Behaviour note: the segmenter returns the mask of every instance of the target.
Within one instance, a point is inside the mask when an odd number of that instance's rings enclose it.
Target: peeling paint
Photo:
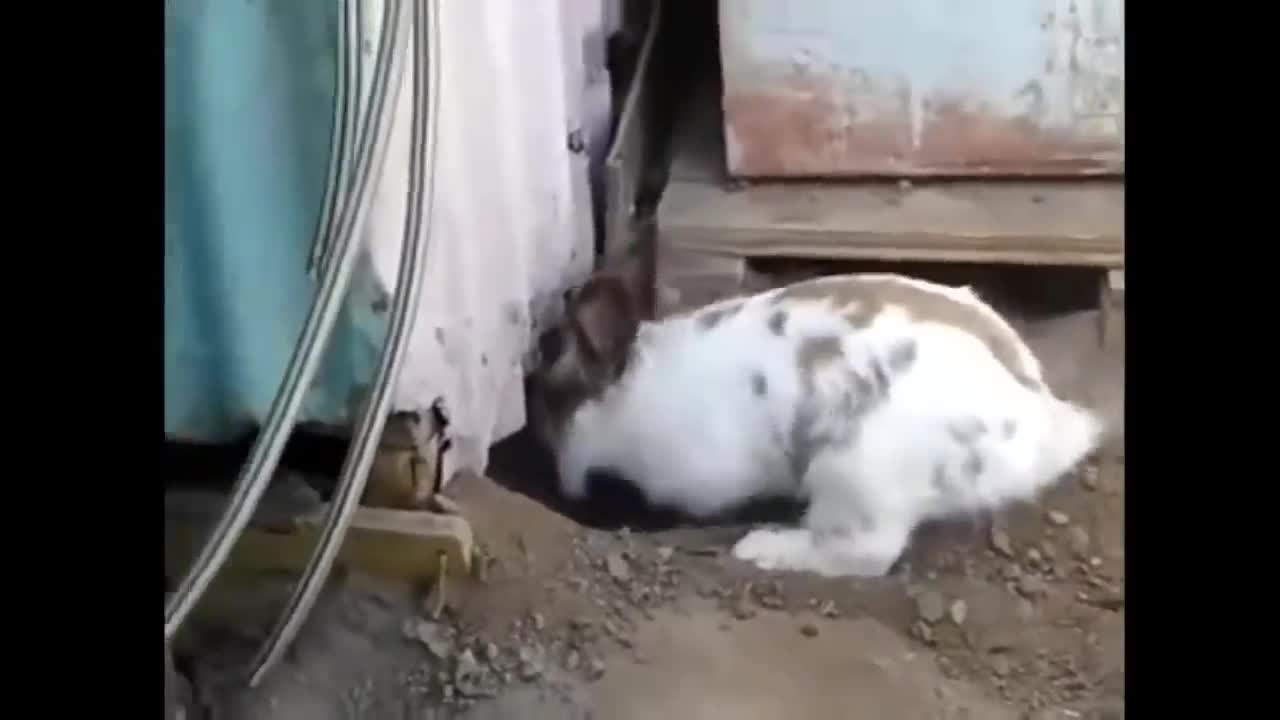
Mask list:
[[[781,5],[774,0],[720,0],[720,14],[726,140],[730,173],[747,176],[1094,175],[1124,173],[1124,0],[987,0],[959,5],[941,0],[910,0],[896,4],[819,0]]]

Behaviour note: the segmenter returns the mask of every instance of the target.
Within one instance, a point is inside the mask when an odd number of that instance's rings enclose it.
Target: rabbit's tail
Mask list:
[[[1097,449],[1102,441],[1106,427],[1100,416],[1093,412],[1077,405],[1054,398],[1050,398],[1049,423],[1038,453],[1035,473],[1041,485],[1052,483]]]

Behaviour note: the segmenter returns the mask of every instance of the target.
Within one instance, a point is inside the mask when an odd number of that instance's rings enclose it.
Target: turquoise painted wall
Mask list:
[[[222,2],[171,0],[166,2],[165,137],[165,435],[195,441],[224,442],[264,420],[304,323],[318,284],[305,271],[323,192],[332,120],[338,3],[277,0]],[[386,328],[382,297],[363,257],[329,344],[327,355],[304,405],[300,421],[349,426],[353,399],[372,377]]]

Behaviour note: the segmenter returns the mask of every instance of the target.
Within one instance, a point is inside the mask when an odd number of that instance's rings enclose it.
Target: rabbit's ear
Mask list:
[[[586,356],[584,360],[607,367],[617,367],[625,357],[638,331],[639,320],[636,307],[625,282],[618,277],[600,276],[588,281],[574,299],[571,315],[573,326]]]

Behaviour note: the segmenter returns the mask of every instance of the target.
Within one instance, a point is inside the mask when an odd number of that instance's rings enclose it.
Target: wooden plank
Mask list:
[[[1013,181],[987,180],[926,183],[785,181],[743,185],[727,176],[719,80],[711,74],[686,106],[676,127],[671,177],[658,210],[659,256],[676,250],[741,257],[784,257],[821,259],[1052,264],[1116,267],[1123,266],[1125,190],[1123,180]]]
[[[1120,182],[957,182],[900,189],[896,186],[804,183],[756,185],[737,190],[706,182],[677,182],[666,188],[658,219],[663,246],[749,257],[774,257],[991,262],[1122,267],[1124,244],[1124,185]]]
[[[663,0],[653,0],[644,39],[615,133],[615,139],[605,160],[606,174],[606,217],[605,256],[614,256],[625,252],[634,239],[632,230],[633,206],[649,154],[649,121],[654,89],[651,69],[656,38],[661,18]]]
[[[1108,271],[1101,280],[1100,304],[1101,342],[1104,347],[1114,347],[1120,344],[1124,338],[1125,296],[1125,271],[1121,269]]]
[[[416,511],[360,507],[355,512],[337,560],[339,565],[378,577],[416,582],[436,578],[441,555],[447,556],[448,572],[458,574],[469,572],[474,544],[470,526],[463,517]],[[268,507],[257,514],[234,548],[221,574],[240,575],[282,571],[300,573],[308,562],[324,522],[324,506],[295,515]],[[172,577],[180,577],[201,546],[222,504],[192,497],[195,493],[173,494],[166,497],[166,572]]]

